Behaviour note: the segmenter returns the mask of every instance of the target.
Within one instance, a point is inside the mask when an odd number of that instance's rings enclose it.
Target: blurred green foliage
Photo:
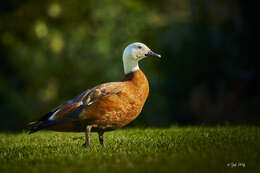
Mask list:
[[[241,1],[230,1],[174,0],[149,1],[131,0],[106,0],[100,1],[90,0],[80,1],[60,0],[32,1],[13,0],[3,2],[0,8],[0,107],[1,118],[0,129],[14,130],[23,127],[28,121],[40,116],[49,110],[71,98],[88,88],[104,82],[120,80],[123,76],[123,70],[121,57],[123,50],[129,43],[138,41],[146,44],[156,52],[162,54],[163,60],[144,60],[140,65],[150,82],[151,92],[142,114],[135,123],[150,125],[166,125],[174,123],[186,123],[191,124],[204,122],[213,123],[226,121],[237,122],[259,122],[257,110],[259,103],[259,94],[255,92],[256,77],[258,73],[258,60],[249,53],[255,54],[254,34],[258,31],[255,27],[255,15],[251,13],[252,3]]]

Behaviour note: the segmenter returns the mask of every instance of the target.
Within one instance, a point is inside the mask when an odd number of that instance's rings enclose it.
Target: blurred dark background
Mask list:
[[[123,78],[123,68],[121,58],[124,48],[130,43],[138,41],[143,42],[164,58],[160,59],[143,60],[140,65],[150,83],[150,95],[141,115],[131,125],[152,126],[165,126],[173,124],[210,124],[233,123],[260,124],[260,119],[259,66],[259,24],[260,18],[259,9],[255,1],[247,0],[151,0],[147,1],[133,0],[114,0],[109,1],[81,0],[76,1],[66,0],[47,0],[43,1],[27,0],[11,0],[1,2],[0,15],[0,130],[21,130],[29,121],[37,118],[56,106],[75,96],[86,89],[104,82],[119,80]]]

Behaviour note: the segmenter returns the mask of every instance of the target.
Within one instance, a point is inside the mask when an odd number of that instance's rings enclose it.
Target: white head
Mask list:
[[[153,52],[148,48],[145,44],[136,42],[131,44],[126,47],[123,54],[123,58],[124,70],[125,74],[127,74],[131,72],[135,71],[139,69],[138,62],[140,60],[147,57],[161,57],[160,55]]]

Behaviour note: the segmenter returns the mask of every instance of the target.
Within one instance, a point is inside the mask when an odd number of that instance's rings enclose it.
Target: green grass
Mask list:
[[[97,134],[92,134],[91,139],[92,148],[83,148],[82,145],[85,139],[73,139],[76,137],[85,136],[81,133],[41,132],[30,135],[24,133],[16,134],[0,133],[0,173],[5,172],[20,172],[18,173],[29,172],[49,173],[56,172],[90,172],[94,173],[103,172],[113,173],[138,172],[177,172],[211,172],[260,172],[260,127],[250,126],[221,126],[213,127],[197,126],[195,127],[175,127],[164,129],[153,128],[143,129],[124,129],[105,133],[105,147],[103,148],[98,144]],[[230,163],[241,164],[233,167],[226,165]]]

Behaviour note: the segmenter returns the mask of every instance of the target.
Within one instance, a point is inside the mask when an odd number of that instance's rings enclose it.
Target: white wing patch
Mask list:
[[[93,104],[93,101],[90,102],[86,105],[90,106],[89,105]]]
[[[65,111],[64,110],[62,105],[60,108],[59,106],[59,109],[52,114],[48,119],[49,120],[56,120],[54,118],[57,113],[61,110]],[[72,109],[75,105],[77,107],[83,104],[83,102],[81,101],[76,103],[70,105],[70,106],[68,106],[68,109],[71,110],[71,107],[69,107],[72,106]],[[66,112],[66,108],[65,106],[65,110]],[[67,102],[69,103],[72,101]],[[91,104],[94,102],[89,103]]]
[[[59,112],[59,109],[53,113],[48,119],[49,120],[54,120],[54,116]]]

